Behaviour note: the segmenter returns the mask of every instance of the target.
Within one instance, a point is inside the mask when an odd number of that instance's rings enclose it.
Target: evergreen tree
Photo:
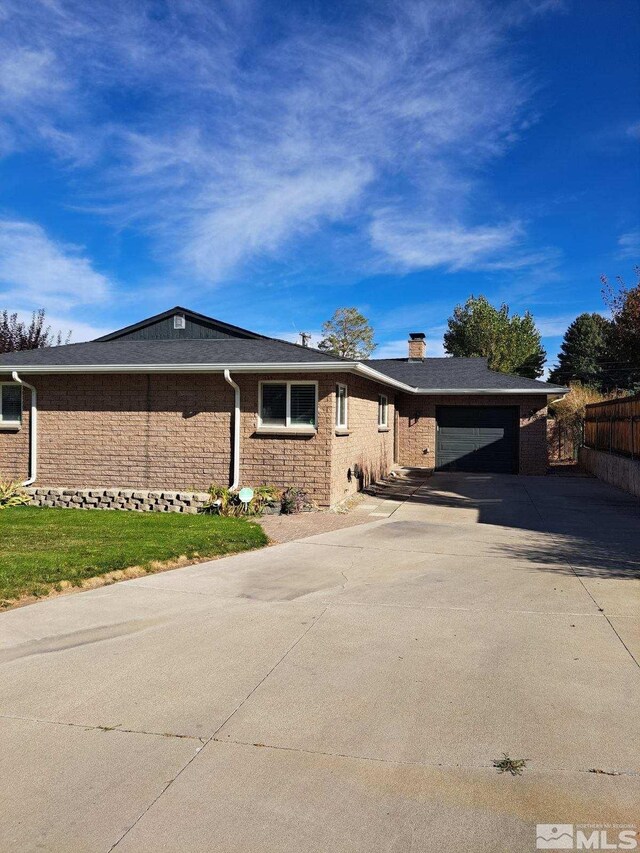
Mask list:
[[[591,386],[601,390],[609,385],[605,374],[606,364],[610,351],[612,323],[598,313],[583,313],[572,322],[565,333],[558,358],[558,364],[551,372],[549,378],[554,383],[567,385],[572,381],[578,381],[585,385]]]

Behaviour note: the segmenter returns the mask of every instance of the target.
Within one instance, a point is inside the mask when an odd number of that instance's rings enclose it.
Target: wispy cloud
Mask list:
[[[28,310],[43,308],[56,313],[63,313],[82,306],[104,302],[109,292],[110,285],[106,277],[94,269],[80,247],[59,243],[50,238],[41,227],[33,223],[21,221],[0,220],[0,298],[4,304]]]
[[[442,222],[437,219],[415,219],[408,216],[401,217],[396,212],[384,210],[375,214],[370,231],[373,245],[382,251],[401,268],[407,270],[442,266],[452,270],[487,268],[506,268],[522,263],[522,259],[516,256],[506,257],[505,252],[514,248],[523,235],[523,228],[516,222],[467,228],[459,222]]]
[[[631,259],[640,262],[640,230],[623,233],[618,239],[618,257],[622,259]]]
[[[70,333],[70,343],[75,343],[93,340],[114,330],[111,326],[103,326],[82,321],[70,316],[47,313],[45,322],[51,329],[54,336],[60,332],[62,340],[65,341]],[[32,316],[32,312],[27,310],[17,310],[18,319],[28,324]]]
[[[637,121],[627,127],[626,134],[630,137],[636,139],[640,139],[640,121]]]
[[[322,12],[243,3],[176,0],[168,4],[61,0],[26,4],[7,0],[0,55],[8,57],[0,67],[7,146],[41,144],[84,170],[85,198],[77,200],[122,226],[142,228],[153,236],[159,257],[213,284],[240,272],[250,262],[277,253],[328,225],[349,229],[356,239],[408,268],[442,265],[450,270],[519,262],[513,248],[524,238],[522,223],[489,221],[472,215],[475,189],[487,163],[503,155],[535,119],[526,110],[532,86],[514,62],[508,45],[510,28],[560,5],[552,0],[516,0],[503,8],[476,0],[362,4],[346,7],[339,22]],[[416,211],[432,211],[432,221],[415,223]]]

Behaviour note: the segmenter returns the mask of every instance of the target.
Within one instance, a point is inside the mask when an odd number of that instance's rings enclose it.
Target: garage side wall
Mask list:
[[[434,468],[436,464],[436,406],[519,406],[519,474],[541,475],[546,473],[548,463],[547,454],[547,399],[546,395],[415,395],[400,394],[399,399],[399,463],[405,466]]]
[[[364,487],[386,475],[394,463],[394,449],[395,395],[393,389],[353,375],[347,374],[333,376],[332,403],[331,504],[339,503]],[[336,383],[346,384],[348,395],[348,423],[346,431],[335,427]],[[379,428],[378,423],[378,394],[384,394],[388,401],[388,428]]]

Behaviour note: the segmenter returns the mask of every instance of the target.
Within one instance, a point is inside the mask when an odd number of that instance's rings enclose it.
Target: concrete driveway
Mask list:
[[[438,475],[426,480],[414,473],[363,505],[372,522],[245,554],[34,605],[0,615],[0,850],[5,851],[223,851],[227,853],[371,851],[535,851],[535,824],[640,824],[640,511],[637,501],[593,479]],[[491,764],[504,753],[529,760],[522,776],[499,774]]]

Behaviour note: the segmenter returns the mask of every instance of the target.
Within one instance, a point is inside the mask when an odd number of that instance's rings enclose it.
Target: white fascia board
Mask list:
[[[466,388],[447,389],[445,388],[417,388],[413,389],[413,393],[423,395],[448,395],[452,396],[459,395],[527,395],[548,396],[556,394],[567,394],[570,389],[554,388],[547,389],[543,387],[539,389],[534,388],[518,389],[512,389],[496,388],[492,389]]]
[[[26,374],[50,374],[121,373],[222,373],[226,370],[236,373],[307,373],[330,372],[356,372],[383,383],[409,392],[414,391],[413,387],[385,375],[357,362],[342,362],[267,363],[207,364],[97,364],[75,365],[22,365],[16,366],[0,364],[0,373],[16,371]]]
[[[319,364],[307,363],[270,363],[207,364],[203,363],[167,364],[115,364],[39,365],[34,364],[14,366],[0,364],[0,373],[10,372],[16,369],[22,373],[38,374],[87,373],[222,373],[226,370],[244,373],[298,372],[349,371],[355,363],[324,362]]]
[[[465,395],[528,394],[539,395],[566,394],[569,389],[560,387],[519,389],[489,388],[484,389],[472,388],[417,388],[388,376],[360,362],[342,362],[267,363],[213,364],[135,364],[43,365],[8,365],[0,364],[0,373],[10,373],[16,370],[23,374],[37,374],[136,373],[222,373],[226,370],[236,373],[301,373],[336,372],[355,373],[390,387],[417,395]]]

